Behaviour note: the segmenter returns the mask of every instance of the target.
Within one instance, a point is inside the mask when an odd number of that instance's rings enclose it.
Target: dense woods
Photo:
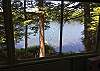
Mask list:
[[[1,57],[3,53],[6,56],[4,57],[9,57],[8,60],[10,63],[14,63],[15,59],[20,58],[32,58],[40,57],[53,56],[56,52],[53,48],[52,46],[48,45],[45,44],[44,31],[45,30],[48,28],[50,28],[49,23],[50,25],[50,21],[56,21],[60,24],[64,24],[67,22],[76,21],[80,21],[83,25],[84,23],[84,30],[82,34],[85,37],[82,37],[83,45],[84,43],[86,52],[91,51],[95,51],[97,47],[99,47],[100,40],[98,39],[100,36],[100,27],[97,26],[100,26],[100,15],[100,4],[96,3],[77,2],[68,2],[64,1],[63,5],[60,4],[62,3],[56,3],[51,1],[47,1],[37,0],[36,1],[30,0],[11,0],[13,1],[7,0],[2,0],[4,1],[0,1],[0,55]],[[30,34],[34,34],[35,37],[36,35],[39,30],[39,39],[40,43],[39,46],[28,47],[28,37]],[[25,40],[25,49],[23,48],[19,49],[15,48],[15,44],[20,42],[24,36]],[[28,28],[29,29],[33,31],[33,33],[28,32]],[[62,5],[63,9],[61,9],[61,7]],[[63,14],[63,15],[61,14],[62,12]],[[34,39],[33,42],[34,44]],[[61,52],[61,47],[60,50]]]

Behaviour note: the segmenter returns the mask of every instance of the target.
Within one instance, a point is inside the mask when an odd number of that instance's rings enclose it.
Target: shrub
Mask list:
[[[23,58],[28,57],[26,58],[31,57],[32,59],[32,57],[36,58],[39,57],[39,47],[41,46],[30,46],[32,47],[28,47],[27,50],[27,56],[25,56],[26,51],[25,50],[24,48],[18,48],[20,49],[16,48],[16,57],[19,58]],[[45,50],[46,56],[49,56],[53,54],[54,52],[55,54],[55,51],[53,47],[49,45],[45,45]]]

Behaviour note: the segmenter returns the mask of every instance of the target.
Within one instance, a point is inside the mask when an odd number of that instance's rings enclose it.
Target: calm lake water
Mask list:
[[[86,50],[84,48],[84,44],[83,46],[81,38],[83,37],[82,32],[84,30],[84,26],[81,24],[79,23],[81,22],[70,22],[72,23],[67,24],[69,23],[65,23],[63,26],[63,49],[62,47],[64,53],[65,52],[76,52],[76,53]],[[50,24],[50,28],[46,30],[45,31],[45,42],[50,45],[54,47],[54,48],[58,53],[59,49],[59,44],[60,43],[59,39],[60,41],[59,36],[60,38],[59,34],[60,28],[60,24],[59,24],[56,22],[51,22]],[[39,33],[37,33],[36,36],[31,35],[27,36],[29,37],[28,40],[28,46],[40,45],[39,44]],[[24,38],[23,41],[19,41],[21,42],[16,44],[16,48],[24,48],[25,47],[24,42]]]

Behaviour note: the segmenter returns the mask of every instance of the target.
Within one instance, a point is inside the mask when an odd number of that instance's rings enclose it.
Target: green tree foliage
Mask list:
[[[81,21],[84,19],[82,19],[83,17],[83,12],[81,8],[81,3],[73,2],[65,2],[64,5],[64,14],[63,12],[64,16],[63,15],[64,19],[64,22],[73,21],[78,21],[76,20]],[[53,2],[47,2],[45,5],[46,9],[46,13],[47,19],[54,21],[58,21],[60,24],[61,16],[61,3],[56,4]],[[76,5],[75,6],[75,4],[76,4]]]
[[[87,51],[94,51],[96,49],[96,46],[95,45],[96,45],[96,33],[97,33],[98,22],[99,23],[99,14],[100,14],[99,10],[100,11],[100,7],[99,6],[100,6],[100,4],[99,3],[88,3],[88,5],[86,6],[87,3],[83,3],[85,5],[85,8],[87,7],[87,9],[85,9],[87,12],[89,12],[87,17],[86,16],[84,18],[86,18],[86,20],[84,20],[84,26],[85,28],[84,28],[84,34],[83,35],[84,35],[83,42],[85,46]],[[85,13],[83,12],[83,13]],[[88,18],[90,18],[88,19]],[[84,8],[83,8],[84,9]],[[86,20],[87,20],[87,21]],[[90,20],[90,21],[89,21]],[[85,22],[86,21],[86,22]]]
[[[32,46],[27,48],[27,56],[25,56],[25,49],[23,48],[16,48],[16,56],[18,59],[31,58],[38,58],[39,56],[39,50],[40,46],[36,45],[38,46]],[[53,47],[49,45],[45,45],[46,51],[46,56],[52,56],[53,53],[54,55],[55,51]]]
[[[99,20],[100,10],[100,4],[98,3],[93,3],[90,5],[91,7],[90,11],[91,10],[90,14],[91,12],[91,25],[89,29],[89,31],[90,29],[92,34],[91,38],[93,42],[94,46],[93,45],[94,49],[96,49],[96,45],[95,47],[96,43],[96,38],[98,27],[99,22],[100,24]]]

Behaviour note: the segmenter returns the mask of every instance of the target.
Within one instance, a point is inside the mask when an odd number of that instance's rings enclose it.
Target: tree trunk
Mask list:
[[[28,31],[28,25],[26,25],[25,28],[25,54],[27,57],[27,51],[28,43],[28,39],[27,35]],[[27,20],[26,13],[26,0],[24,0],[24,12],[25,20]]]
[[[96,49],[98,54],[100,55],[100,14],[99,16],[99,22],[97,30],[96,43]]]
[[[28,31],[28,26],[26,24],[25,29],[25,52],[27,56],[27,52],[28,44],[28,39],[27,35]]]
[[[44,37],[44,20],[45,22],[44,14],[42,12],[44,11],[42,10],[43,6],[43,0],[38,0],[39,4],[39,9],[40,7],[39,11],[42,11],[40,14],[39,12],[39,32],[40,36],[39,34],[40,40],[39,38],[40,42],[40,50],[39,57],[45,57],[45,50]]]
[[[41,14],[40,15],[39,27],[40,31],[39,29],[40,37],[40,55],[38,56],[42,57],[45,57],[45,51],[44,38],[44,16],[45,15]]]
[[[90,23],[90,3],[84,3],[84,42],[86,51],[91,51],[92,49],[91,34],[91,33],[89,29],[91,24]]]
[[[3,8],[4,22],[5,31],[6,39],[7,53],[8,57],[8,61],[11,65],[12,64],[15,62],[15,50],[14,37],[14,33],[12,32],[14,32],[13,28],[12,17],[11,4],[11,0],[3,0]]]
[[[61,17],[60,30],[60,46],[59,53],[61,56],[62,52],[62,40],[63,28],[63,18],[64,6],[64,0],[62,0],[61,3]]]

